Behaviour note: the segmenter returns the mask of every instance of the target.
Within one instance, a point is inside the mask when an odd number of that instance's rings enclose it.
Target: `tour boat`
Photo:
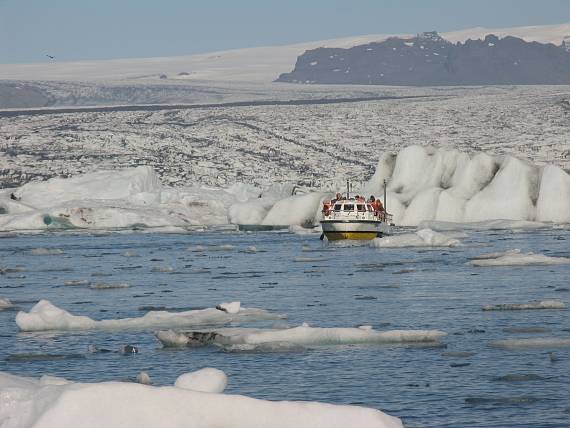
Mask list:
[[[392,222],[392,216],[386,212],[385,208],[379,200],[372,198],[367,201],[363,198],[359,197],[349,197],[349,191],[345,197],[337,193],[337,198],[330,201],[323,201],[322,218],[320,222],[323,232],[321,239],[325,237],[330,241],[341,240],[345,239],[350,240],[370,240],[390,233]]]

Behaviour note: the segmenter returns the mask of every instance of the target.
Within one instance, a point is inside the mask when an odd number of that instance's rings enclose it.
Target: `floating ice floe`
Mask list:
[[[238,395],[227,395],[214,392],[201,392],[186,388],[206,385],[212,389],[220,379],[218,371],[201,372],[199,382],[191,374],[178,377],[177,386],[156,387],[127,382],[72,383],[60,378],[43,377],[39,379],[21,377],[0,372],[0,420],[3,428],[76,428],[124,427],[153,428],[158,427],[181,428],[185,427],[202,428],[222,427],[227,428],[362,428],[403,428],[401,420],[374,409],[345,405],[336,405],[314,402],[269,401]],[[218,381],[207,380],[208,376]]]
[[[9,299],[5,298],[0,298],[0,310],[11,308],[13,305],[11,301]]]
[[[418,247],[454,247],[460,245],[460,241],[451,236],[428,229],[421,229],[414,233],[410,233],[381,237],[383,238],[376,238],[370,242],[372,246],[378,248]]]
[[[556,299],[548,299],[542,301],[529,303],[515,304],[500,304],[486,305],[482,307],[482,311],[502,311],[525,310],[553,309],[564,309],[567,307],[563,301]]]
[[[482,267],[495,266],[514,266],[537,265],[559,265],[570,264],[570,258],[560,257],[552,257],[541,254],[536,254],[531,252],[525,253],[521,253],[518,249],[501,252],[497,252],[481,255],[473,258],[469,263],[474,266]]]
[[[64,254],[64,250],[57,248],[35,248],[30,251],[31,256],[32,255],[38,256],[55,255],[59,255]]]
[[[16,324],[21,331],[44,331],[55,330],[59,331],[78,330],[113,329],[140,329],[165,328],[184,328],[207,325],[222,325],[232,322],[252,320],[261,320],[284,319],[284,315],[274,314],[261,309],[241,307],[237,313],[232,314],[212,308],[179,312],[157,311],[150,311],[141,317],[100,320],[95,320],[86,316],[74,315],[57,307],[46,300],[41,300],[28,312],[20,311],[16,316]]]
[[[115,289],[128,288],[131,286],[127,283],[94,283],[96,284],[91,284],[90,283],[89,288],[94,289],[102,289],[100,290]]]
[[[385,344],[438,342],[446,333],[436,330],[401,330],[377,331],[368,326],[360,328],[321,328],[304,325],[299,327],[280,329],[264,329],[224,328],[206,332],[194,332],[178,333],[171,330],[157,332],[155,336],[166,346],[201,346],[214,344],[221,345],[257,345],[273,343],[307,346],[360,344]]]
[[[490,342],[490,346],[498,348],[545,348],[568,347],[570,346],[570,338],[543,337],[541,338],[529,338],[513,339],[495,340]]]

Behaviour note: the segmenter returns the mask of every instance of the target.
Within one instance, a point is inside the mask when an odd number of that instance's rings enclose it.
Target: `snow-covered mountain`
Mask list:
[[[4,64],[0,66],[0,79],[27,80],[122,80],[129,79],[146,80],[150,79],[161,82],[171,82],[175,80],[193,80],[270,82],[276,79],[278,75],[291,69],[297,57],[307,50],[323,47],[347,48],[352,46],[381,41],[393,36],[411,37],[411,34],[374,34],[280,46],[239,49],[188,56],[131,59],[40,63],[34,64]],[[570,23],[555,25],[504,28],[486,28],[480,27],[458,31],[442,33],[442,37],[452,42],[483,38],[488,34],[493,34],[499,37],[510,35],[526,40],[561,45],[564,37],[570,36]]]

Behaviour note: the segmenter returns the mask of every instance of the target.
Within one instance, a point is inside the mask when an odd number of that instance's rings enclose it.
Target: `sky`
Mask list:
[[[570,0],[232,0],[0,0],[0,63],[49,62],[46,54],[55,56],[57,61],[146,57],[184,55],[246,47],[278,45],[366,34],[411,33],[433,30],[444,32],[479,26],[500,28],[515,26],[557,24],[570,22]]]

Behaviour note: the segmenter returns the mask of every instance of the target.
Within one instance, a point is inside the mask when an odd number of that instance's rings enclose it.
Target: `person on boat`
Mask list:
[[[384,210],[384,208],[382,202],[378,199],[377,199],[372,195],[371,194],[370,201],[370,202],[375,212],[375,215],[379,215],[377,213],[383,212]]]
[[[337,192],[334,199],[332,199],[331,204],[335,204],[337,201],[341,200],[342,196],[341,193],[339,193]]]
[[[330,213],[333,201],[331,201],[325,200],[323,204],[323,214],[327,217]]]

